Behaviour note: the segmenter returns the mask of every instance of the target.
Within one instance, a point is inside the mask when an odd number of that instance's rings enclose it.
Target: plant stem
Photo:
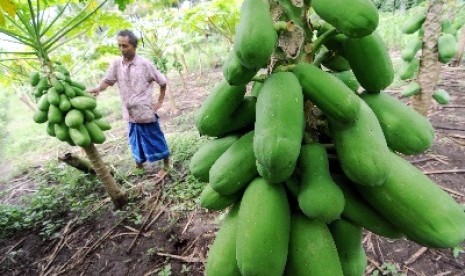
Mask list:
[[[319,37],[317,38],[313,44],[313,52],[316,53],[324,42],[326,42],[326,41],[337,33],[337,30],[333,27],[332,27],[324,33]]]
[[[59,10],[59,11],[53,20],[41,31],[40,36],[43,36],[53,25],[61,16],[64,12],[65,10],[68,6],[71,0],[69,0],[61,10]]]

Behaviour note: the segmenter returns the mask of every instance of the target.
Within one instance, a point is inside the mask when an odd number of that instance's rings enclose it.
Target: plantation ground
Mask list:
[[[87,220],[77,220],[73,213],[62,214],[64,225],[52,239],[44,240],[35,232],[20,233],[11,239],[0,241],[0,275],[202,275],[208,247],[214,239],[214,234],[221,220],[221,213],[207,211],[198,207],[195,201],[202,186],[191,185],[192,179],[185,166],[186,160],[174,160],[174,168],[169,178],[159,182],[152,176],[160,164],[155,165],[144,175],[119,178],[121,183],[130,189],[134,201],[125,212],[115,212],[107,199],[96,201],[90,213],[96,214]],[[464,153],[465,143],[465,66],[457,68],[444,67],[442,86],[452,95],[451,103],[443,107],[435,106],[430,111],[430,117],[437,134],[434,146],[424,154],[408,158],[446,190],[460,203],[465,204],[465,157]],[[456,249],[456,257],[451,250],[426,249],[406,240],[388,240],[366,232],[364,243],[369,259],[366,275],[399,275],[403,273],[410,275],[465,275],[465,254]],[[193,123],[194,114],[209,90],[221,77],[220,69],[201,74],[190,74],[185,77],[186,92],[179,77],[173,77],[171,88],[177,107],[177,111],[167,104],[160,113],[164,130],[171,139],[187,134],[198,140]],[[116,171],[126,173],[131,169],[130,156],[127,150],[125,127],[121,124],[110,132],[110,140],[98,148],[106,161],[118,161],[124,165]],[[0,203],[20,203],[19,199],[23,194],[33,193],[35,186],[33,172],[43,170],[36,166],[20,176],[1,185]],[[390,93],[397,95],[400,87],[389,89]],[[461,173],[451,173],[454,169]],[[172,150],[183,151],[179,148]]]

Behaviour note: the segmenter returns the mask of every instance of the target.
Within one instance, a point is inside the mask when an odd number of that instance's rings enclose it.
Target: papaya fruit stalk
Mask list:
[[[440,73],[440,63],[438,59],[438,39],[441,32],[441,22],[443,6],[444,4],[442,0],[434,0],[430,2],[424,26],[424,34],[422,50],[422,54],[418,78],[421,88],[421,92],[414,96],[412,103],[413,108],[423,116],[427,116],[429,108],[432,102],[432,95],[438,82]]]

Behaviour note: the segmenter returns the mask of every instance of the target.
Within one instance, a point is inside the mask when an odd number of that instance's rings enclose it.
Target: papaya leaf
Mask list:
[[[3,14],[3,13],[0,12],[0,27],[5,26],[6,22],[5,23],[5,18]]]
[[[126,7],[131,1],[132,0],[115,0],[115,3],[118,7],[120,11],[124,11]]]
[[[0,2],[0,8],[4,11],[10,16],[12,17],[15,15],[16,11],[16,7],[15,3],[11,0],[3,0],[1,1]]]

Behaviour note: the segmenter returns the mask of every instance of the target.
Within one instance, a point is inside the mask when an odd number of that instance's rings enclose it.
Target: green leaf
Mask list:
[[[14,4],[12,0],[4,0],[0,1],[0,8],[8,14],[9,16],[14,17],[14,16],[16,12],[16,7],[15,2]]]
[[[131,1],[132,0],[115,0],[115,2],[117,5],[120,11],[124,11],[126,7]]]

